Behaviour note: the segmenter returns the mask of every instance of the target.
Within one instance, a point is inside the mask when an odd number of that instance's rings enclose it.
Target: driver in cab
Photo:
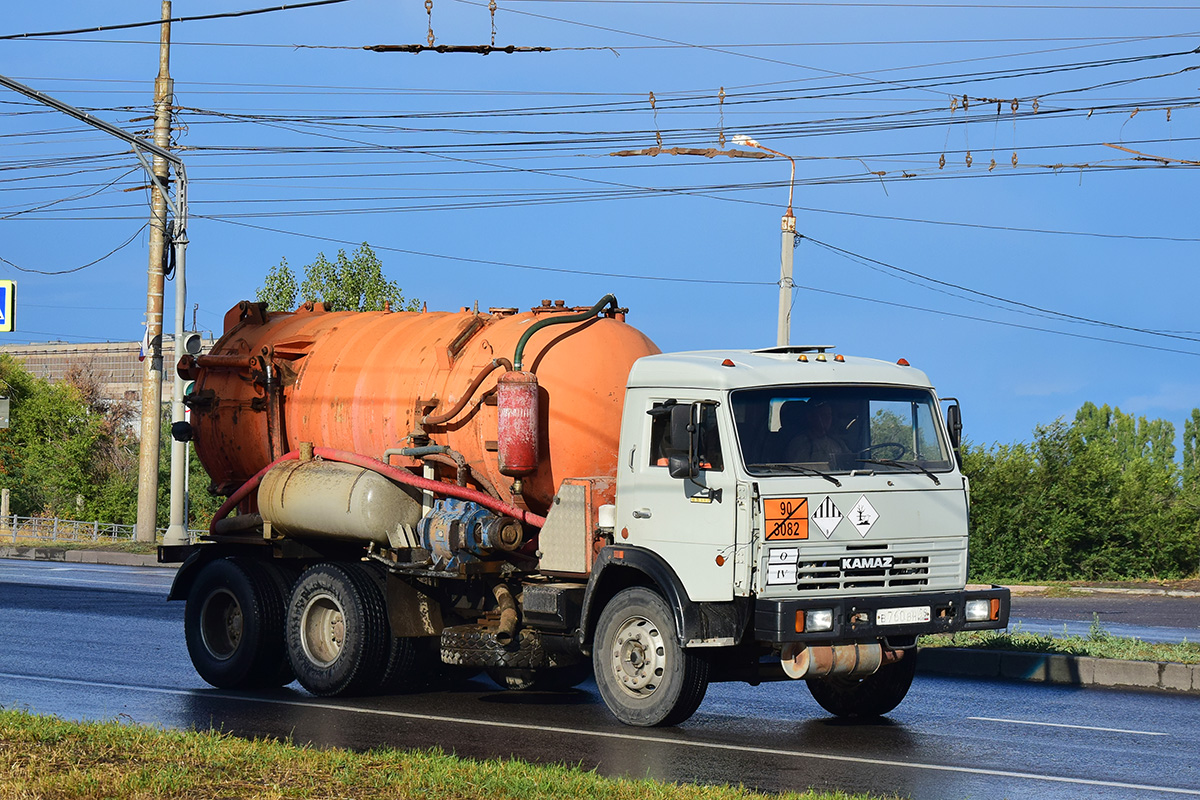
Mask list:
[[[833,462],[838,454],[850,453],[849,448],[838,438],[832,434],[833,420],[833,410],[829,403],[824,401],[809,402],[806,409],[804,430],[789,445],[788,460],[792,462]]]

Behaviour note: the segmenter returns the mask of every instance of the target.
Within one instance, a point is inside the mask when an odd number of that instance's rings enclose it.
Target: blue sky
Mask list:
[[[403,289],[437,311],[473,305],[530,307],[547,297],[587,306],[610,290],[631,310],[629,319],[667,351],[775,344],[780,218],[787,200],[788,162],[687,156],[617,157],[609,153],[656,146],[716,148],[739,132],[796,158],[797,229],[792,343],[834,344],[843,353],[910,361],[963,403],[967,433],[975,442],[1012,442],[1089,401],[1177,423],[1200,404],[1196,163],[1200,158],[1200,70],[1200,5],[1180,2],[1011,4],[498,0],[495,44],[554,48],[551,52],[492,55],[372,53],[364,45],[425,43],[430,23],[421,0],[351,0],[340,4],[173,25],[172,71],[191,198],[187,284],[200,328],[219,329],[225,309],[253,293],[281,257],[298,270],[317,254],[369,241]],[[6,342],[139,339],[145,306],[147,197],[137,161],[115,140],[7,91],[0,103],[0,275],[19,281],[19,329]],[[0,41],[0,72],[132,131],[148,129],[159,32],[154,27]],[[157,20],[159,3],[64,2],[8,7],[0,36]],[[433,0],[432,22],[437,44],[489,44],[492,21],[485,1]],[[175,0],[177,17],[271,7],[262,0]]]

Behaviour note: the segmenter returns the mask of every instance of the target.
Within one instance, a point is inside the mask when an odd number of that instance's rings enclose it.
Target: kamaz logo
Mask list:
[[[841,568],[843,571],[854,570],[864,570],[887,569],[891,568],[893,564],[893,556],[876,556],[874,557],[843,557],[841,560]]]

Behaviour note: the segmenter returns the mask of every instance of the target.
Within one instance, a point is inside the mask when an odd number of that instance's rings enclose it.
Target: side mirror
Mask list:
[[[954,450],[960,469],[962,465],[961,443],[962,445],[962,432],[963,426],[960,407],[956,401],[946,408],[946,421],[951,443]]]
[[[693,421],[694,405],[675,405],[670,408],[669,435],[668,474],[675,479],[695,478],[699,475],[698,452],[698,427]]]

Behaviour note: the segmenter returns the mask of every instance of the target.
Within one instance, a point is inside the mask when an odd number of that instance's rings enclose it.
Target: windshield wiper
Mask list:
[[[799,471],[806,474],[815,475],[823,478],[839,487],[841,486],[841,482],[833,476],[820,470],[798,464],[785,462],[783,463],[756,463],[748,465],[751,468],[757,468],[764,467],[770,469],[776,469],[792,471]]]
[[[856,459],[861,463],[869,463],[896,467],[907,470],[911,472],[919,472],[928,476],[936,485],[940,485],[940,481],[935,474],[919,464],[911,461],[900,461],[889,459]]]

